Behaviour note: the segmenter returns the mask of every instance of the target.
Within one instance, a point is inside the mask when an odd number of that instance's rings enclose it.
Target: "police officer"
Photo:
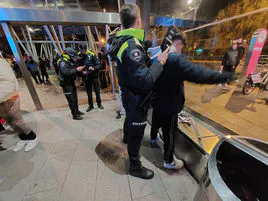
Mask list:
[[[84,119],[80,116],[85,114],[79,110],[78,107],[78,101],[76,88],[75,84],[75,80],[79,71],[80,73],[85,67],[86,66],[82,66],[76,67],[76,63],[78,59],[81,59],[75,50],[74,50],[70,48],[66,48],[66,49],[58,61],[59,74],[60,84],[62,88],[67,100],[74,120],[80,120]]]
[[[87,49],[86,45],[79,45],[80,55],[83,59],[84,64],[86,67],[82,72],[82,73],[85,77],[85,84],[88,97],[88,105],[89,105],[86,111],[88,112],[92,110],[94,108],[93,104],[92,89],[93,86],[96,96],[96,101],[100,109],[104,109],[104,108],[101,103],[100,90],[99,75],[98,75],[100,68],[100,63],[96,55],[91,51]]]
[[[184,80],[200,84],[212,84],[224,82],[230,79],[235,79],[232,73],[223,73],[205,68],[201,65],[192,63],[187,60],[184,55],[181,54],[183,48],[186,44],[186,39],[183,33],[179,32],[174,35],[172,39],[173,43],[171,47],[169,56],[161,75],[155,84],[154,89],[156,93],[156,97],[153,103],[153,120],[152,125],[151,136],[154,140],[157,136],[158,128],[162,128],[164,143],[164,167],[168,169],[179,169],[184,166],[182,160],[174,160],[173,156],[175,143],[175,136],[178,130],[178,114],[183,108],[185,100],[184,89]]]
[[[156,62],[148,68],[147,63],[149,59],[144,50],[143,43],[145,35],[144,30],[139,29],[141,20],[140,19],[140,10],[136,4],[126,4],[121,8],[120,15],[121,22],[124,30],[118,32],[117,37],[113,39],[112,46],[112,50],[110,50],[110,54],[113,60],[116,60],[117,64],[116,68],[120,87],[122,91],[122,97],[123,105],[126,111],[128,130],[128,153],[130,162],[129,171],[130,175],[144,179],[150,179],[154,177],[154,172],[142,166],[141,164],[139,152],[146,125],[147,109],[146,107],[144,110],[138,109],[138,105],[142,99],[146,96],[149,90],[153,87],[154,83],[161,73],[163,69],[163,65],[166,61],[168,54],[169,48],[162,54],[158,57],[158,61]]]

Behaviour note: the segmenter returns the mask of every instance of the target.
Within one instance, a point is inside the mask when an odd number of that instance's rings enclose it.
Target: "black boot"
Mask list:
[[[98,106],[100,109],[104,109],[105,108],[101,105],[103,104],[98,104]]]
[[[153,171],[142,166],[141,161],[133,158],[128,159],[130,160],[129,174],[135,177],[137,177],[143,179],[152,179],[154,177],[154,173]]]
[[[88,112],[92,110],[94,108],[93,105],[91,105],[87,108],[86,112]]]
[[[82,120],[84,118],[82,117],[81,116],[77,114],[78,115],[73,115],[73,119],[76,120]]]
[[[78,110],[77,114],[80,115],[84,115],[84,113]]]

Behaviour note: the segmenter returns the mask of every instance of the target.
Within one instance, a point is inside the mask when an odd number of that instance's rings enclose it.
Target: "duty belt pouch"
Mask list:
[[[141,111],[146,112],[149,107],[154,99],[155,99],[156,95],[156,91],[155,93],[152,89],[145,97],[140,100],[137,106],[137,110]]]

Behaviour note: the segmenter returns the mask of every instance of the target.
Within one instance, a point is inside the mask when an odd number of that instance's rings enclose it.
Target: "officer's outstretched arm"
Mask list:
[[[128,69],[128,73],[130,76],[130,80],[134,87],[142,92],[146,93],[151,89],[152,89],[155,82],[162,72],[163,71],[163,67],[161,63],[159,62],[158,61],[149,67],[146,65],[146,61],[145,60],[146,56],[142,50],[137,47],[137,48],[130,50],[126,51],[122,61],[127,65],[125,65]]]
[[[61,62],[60,65],[59,64],[61,74],[65,76],[71,76],[75,75],[78,71],[70,65],[69,64],[65,62]]]
[[[177,74],[181,76],[183,76],[183,80],[185,80],[196,83],[205,84],[223,83],[230,79],[232,79],[233,75],[229,73],[219,73],[219,72],[215,70],[211,70],[206,68],[202,65],[198,64],[194,64],[188,61],[184,56],[180,55],[178,55],[176,59],[176,63],[178,63],[178,70]]]

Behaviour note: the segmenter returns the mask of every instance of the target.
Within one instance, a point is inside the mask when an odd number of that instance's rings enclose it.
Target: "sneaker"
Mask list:
[[[36,146],[39,141],[39,138],[37,137],[33,140],[27,140],[26,147],[25,145],[25,150],[23,151],[27,152],[31,150]]]
[[[221,83],[216,86],[218,86],[222,87],[223,85]]]
[[[158,141],[160,140],[160,136],[158,132],[156,139],[151,140],[151,144],[153,145],[154,144]]]
[[[171,169],[176,170],[181,169],[184,165],[183,161],[181,160],[175,160],[177,161],[173,160],[174,161],[170,163],[164,162],[164,167],[167,169]]]
[[[22,149],[22,147],[23,149],[26,144],[27,144],[27,140],[19,140],[15,146],[13,148],[13,152],[16,152]]]
[[[121,119],[122,116],[124,116],[119,113],[116,117],[116,119]]]

